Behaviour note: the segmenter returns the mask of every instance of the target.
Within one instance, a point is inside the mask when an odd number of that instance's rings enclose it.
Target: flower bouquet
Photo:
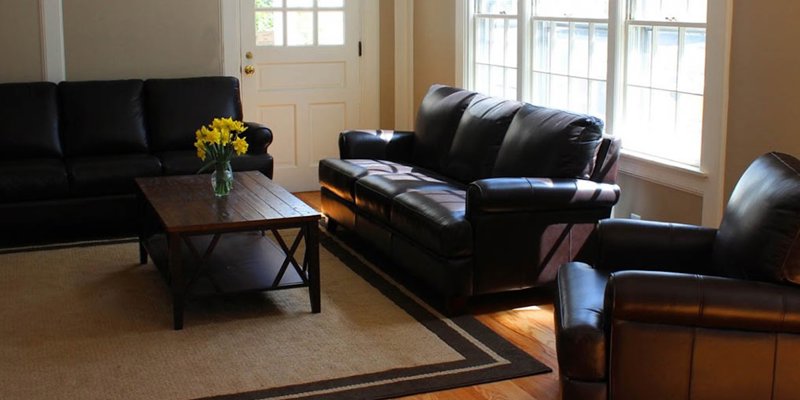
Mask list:
[[[243,122],[227,118],[215,118],[212,123],[197,130],[195,146],[197,150],[197,156],[205,162],[198,172],[203,172],[213,167],[215,169],[210,176],[215,196],[221,197],[229,194],[233,186],[233,174],[230,162],[234,155],[241,155],[247,152],[248,144],[240,134],[247,129]]]

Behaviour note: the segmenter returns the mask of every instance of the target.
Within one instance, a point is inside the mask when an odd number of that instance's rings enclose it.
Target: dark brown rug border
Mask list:
[[[227,395],[204,397],[203,400],[258,400],[289,396],[294,399],[326,399],[339,400],[384,399],[438,391],[549,372],[551,369],[500,336],[471,316],[467,315],[449,319],[456,325],[496,354],[507,360],[508,364],[497,364],[493,357],[458,333],[438,316],[391,284],[371,267],[325,232],[321,231],[319,243],[362,278],[462,355],[465,359],[460,361],[397,369],[309,383]],[[359,254],[371,263],[386,262],[386,259],[375,260],[377,256],[366,250]],[[359,388],[347,389],[354,385],[385,381],[389,382]],[[472,368],[473,369],[432,377],[425,375]]]

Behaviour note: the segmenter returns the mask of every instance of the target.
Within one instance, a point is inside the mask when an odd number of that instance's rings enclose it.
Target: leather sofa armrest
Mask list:
[[[779,285],[761,282],[679,273],[643,271],[625,271],[612,274],[606,286],[604,311],[611,325],[618,321],[691,327],[769,332],[800,333],[800,293],[796,287]]]
[[[595,264],[596,268],[611,271],[636,269],[694,273],[705,273],[711,264],[712,250],[716,235],[716,229],[692,225],[625,219],[607,219],[599,222],[597,232],[599,254]]]
[[[409,131],[375,130],[353,130],[342,132],[339,137],[340,159],[378,159],[399,162],[405,162],[410,160],[414,141],[414,133]]]
[[[619,186],[615,184],[599,183],[587,180],[577,179],[562,179],[528,178],[494,178],[484,179],[473,182],[468,186],[466,211],[467,216],[479,214],[492,213],[558,211],[597,209],[609,209],[619,200],[620,192]]]
[[[247,128],[242,134],[248,143],[248,154],[262,154],[267,153],[267,150],[273,139],[272,131],[267,127],[261,124],[253,122],[243,122]]]

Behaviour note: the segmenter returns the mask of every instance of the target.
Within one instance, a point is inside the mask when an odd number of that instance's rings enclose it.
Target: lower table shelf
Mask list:
[[[271,239],[256,232],[247,233],[230,233],[222,234],[215,248],[204,261],[199,260],[186,243],[181,243],[181,262],[184,277],[187,283],[197,276],[196,280],[189,289],[187,295],[194,296],[276,290],[309,286],[291,264],[288,266],[280,281],[273,285],[286,256],[285,252]],[[145,243],[148,253],[155,264],[169,282],[168,246],[165,235],[153,235]],[[199,254],[204,255],[214,235],[190,236],[191,242]]]

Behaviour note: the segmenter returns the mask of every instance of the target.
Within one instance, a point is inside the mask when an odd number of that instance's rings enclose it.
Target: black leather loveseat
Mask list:
[[[620,193],[615,181],[620,142],[602,134],[602,122],[595,118],[486,96],[446,86],[433,85],[420,105],[415,132],[347,131],[340,135],[340,159],[324,159],[319,166],[323,210],[331,229],[341,225],[352,230],[390,256],[400,268],[444,298],[451,311],[456,311],[468,296],[531,287],[554,281],[558,265],[578,256],[597,221],[608,216]]]
[[[138,225],[135,177],[196,173],[201,165],[193,146],[196,129],[217,117],[242,118],[239,84],[235,78],[219,77],[200,78],[66,82],[58,84],[47,82],[0,84],[0,227],[0,246],[127,235],[136,234]],[[272,140],[272,133],[267,127],[249,123],[245,134],[250,146],[248,154],[234,159],[232,163],[235,170],[258,170],[271,177],[273,168],[273,159],[266,151]]]

